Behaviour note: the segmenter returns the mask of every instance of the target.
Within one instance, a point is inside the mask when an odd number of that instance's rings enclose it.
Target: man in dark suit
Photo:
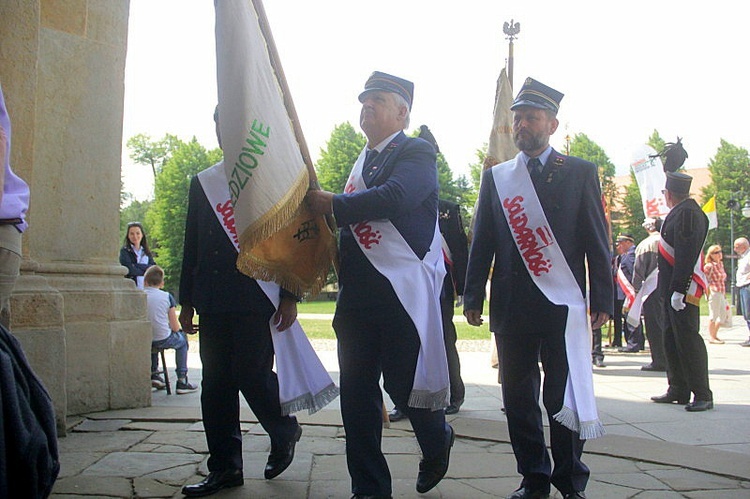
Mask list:
[[[208,467],[209,475],[199,484],[183,486],[182,493],[190,497],[206,496],[225,488],[241,486],[243,482],[242,437],[240,432],[238,391],[243,395],[271,440],[271,451],[264,472],[266,478],[271,479],[283,472],[292,462],[295,445],[303,431],[294,416],[282,416],[277,378],[273,370],[274,352],[269,323],[273,315],[279,331],[289,328],[297,316],[296,296],[282,289],[278,312],[255,280],[239,272],[236,267],[237,250],[217,218],[198,177],[193,177],[190,185],[179,298],[181,309],[179,320],[185,333],[192,333],[194,311],[200,315],[200,353],[203,369],[201,409],[209,452]],[[218,114],[214,115],[218,136]],[[211,168],[223,167],[221,163]]]
[[[440,321],[439,292],[444,270],[437,226],[438,185],[435,149],[427,142],[417,138],[408,138],[402,131],[408,124],[413,95],[413,83],[381,72],[373,72],[358,99],[363,104],[359,123],[368,140],[367,146],[358,159],[343,194],[315,190],[308,193],[307,202],[314,213],[333,214],[340,229],[340,252],[339,293],[333,325],[338,339],[341,408],[346,437],[346,453],[354,497],[391,497],[392,491],[391,476],[381,448],[382,424],[382,397],[379,382],[382,373],[384,387],[396,405],[405,411],[411,422],[423,454],[416,485],[420,494],[434,487],[446,473],[454,434],[443,416],[448,397],[448,373]],[[433,381],[423,378],[428,373]]]
[[[619,290],[622,293],[623,299],[619,306],[624,307],[628,307],[630,300],[626,295],[626,291],[632,296],[634,296],[633,282],[633,273],[635,261],[635,241],[632,235],[628,234],[619,234],[616,239],[616,248],[619,254],[619,265],[616,279]],[[618,315],[618,310],[614,310],[615,321],[620,321],[625,332],[626,346],[618,348],[618,352],[629,353],[635,353],[641,351],[645,346],[645,340],[641,323],[636,328],[626,322],[627,311],[621,308]]]
[[[516,145],[521,152],[514,160],[495,166],[483,174],[476,214],[474,236],[470,251],[465,294],[464,314],[471,325],[480,326],[488,270],[494,257],[490,302],[490,330],[495,332],[503,378],[503,396],[511,441],[523,483],[510,497],[514,499],[547,498],[552,484],[567,498],[583,497],[590,470],[581,460],[584,441],[578,431],[574,431],[553,416],[563,411],[567,380],[574,373],[592,385],[589,357],[591,344],[586,325],[584,298],[588,276],[592,328],[599,328],[612,315],[613,295],[609,245],[596,166],[582,159],[561,155],[550,147],[549,138],[558,128],[557,111],[563,94],[530,78],[524,84],[511,108],[514,112],[513,131]],[[529,262],[529,247],[516,244],[529,244],[539,230],[520,229],[526,215],[515,218],[512,230],[508,222],[507,204],[518,199],[507,197],[501,202],[494,175],[506,168],[518,169],[518,175],[530,175],[533,189],[555,241],[544,239],[546,246],[558,245],[560,254],[553,264],[560,272],[566,263],[579,289],[557,289],[558,294],[582,293],[575,296],[581,318],[579,330],[571,331],[567,325],[569,307],[553,304],[536,283],[533,270],[544,271]],[[539,403],[540,375],[538,359],[544,368],[543,402],[548,413],[554,471],[546,447]],[[575,352],[586,368],[569,361],[566,346],[571,338],[574,333],[580,350]],[[522,178],[524,186],[514,184],[504,187],[515,191],[529,184]],[[595,435],[601,434],[601,423]]]
[[[468,242],[461,218],[460,207],[457,203],[444,200],[439,200],[439,228],[448,250],[444,252],[446,264],[446,274],[441,295],[441,308],[444,339],[447,357],[450,382],[450,403],[446,410],[446,414],[450,415],[458,413],[465,398],[465,387],[460,374],[460,360],[456,345],[457,339],[457,333],[453,321],[455,301],[462,302],[464,292],[466,271],[468,260]]]
[[[708,230],[708,220],[701,208],[689,195],[692,178],[684,173],[667,171],[666,187],[664,191],[666,204],[671,210],[662,224],[658,263],[658,292],[663,298],[665,313],[664,343],[667,362],[668,391],[664,395],[652,397],[653,402],[683,404],[688,412],[698,412],[713,409],[713,397],[709,384],[707,352],[704,341],[700,334],[700,314],[699,303],[702,292],[701,281],[705,276],[696,275],[695,268],[699,261]],[[695,398],[690,401],[691,392]]]

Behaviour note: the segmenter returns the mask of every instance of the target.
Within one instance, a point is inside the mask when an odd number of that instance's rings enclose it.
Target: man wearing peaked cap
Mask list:
[[[631,234],[620,234],[616,239],[616,249],[618,253],[615,279],[617,284],[614,315],[614,319],[625,334],[626,345],[617,349],[619,352],[634,353],[641,351],[644,347],[645,340],[641,323],[634,327],[626,322],[627,312],[632,305],[631,300],[635,293],[633,286],[633,279],[635,259],[635,240]]]
[[[665,372],[667,363],[664,348],[664,319],[663,300],[655,288],[656,284],[654,280],[657,273],[657,268],[659,251],[660,231],[662,224],[662,220],[657,218],[646,218],[641,226],[650,234],[636,246],[633,273],[633,287],[635,292],[647,297],[642,303],[642,315],[645,326],[645,333],[648,339],[651,358],[651,363],[640,367],[644,371]]]
[[[494,258],[489,300],[490,330],[494,332],[501,358],[503,397],[511,440],[519,471],[523,478],[520,487],[508,497],[514,499],[547,498],[553,484],[565,498],[583,498],[590,471],[581,459],[585,439],[601,435],[603,428],[595,413],[593,394],[593,376],[591,366],[591,341],[588,330],[584,297],[589,293],[592,329],[598,329],[613,313],[613,294],[610,249],[596,165],[582,159],[560,154],[550,146],[549,139],[559,125],[556,115],[564,94],[528,77],[512,105],[514,142],[520,151],[516,158],[484,171],[474,221],[474,238],[471,245],[464,295],[464,314],[471,325],[481,326],[486,281]],[[566,284],[549,286],[539,281],[546,269],[534,271],[528,249],[522,249],[513,232],[525,230],[544,248],[557,248],[549,273]],[[538,358],[544,366],[543,401],[548,415],[553,460],[547,449],[539,397],[542,383]],[[575,327],[568,328],[566,301],[575,304]],[[511,215],[506,202],[518,199],[524,215]],[[575,378],[571,392],[582,393],[572,404],[566,393],[566,380]],[[555,241],[537,241],[534,235],[549,228]],[[565,345],[576,345],[574,359],[569,356]],[[546,218],[546,226],[526,224],[530,220],[538,221]],[[594,418],[580,417],[582,408]],[[571,292],[577,285],[581,295]]]
[[[559,110],[559,106],[564,94],[548,86],[529,77],[525,81],[510,109],[515,110],[523,106],[527,106],[535,108],[549,110],[556,114]]]
[[[696,270],[708,230],[708,220],[701,208],[689,195],[692,177],[681,172],[668,172],[664,192],[666,204],[671,209],[662,226],[658,263],[658,290],[664,301],[665,319],[664,342],[667,364],[668,390],[664,395],[652,397],[653,401],[659,403],[676,403],[685,405],[685,410],[693,413],[713,409],[713,395],[709,385],[707,353],[704,341],[699,332],[700,324],[699,299],[706,284],[702,272]],[[695,397],[690,401],[691,393]]]
[[[367,138],[367,144],[354,165],[343,194],[338,194],[317,190],[308,191],[306,201],[314,213],[333,214],[340,229],[340,253],[339,292],[333,326],[338,340],[341,412],[346,435],[346,456],[354,497],[392,497],[391,475],[381,447],[382,433],[382,394],[379,383],[382,372],[383,387],[394,402],[409,418],[422,453],[416,484],[417,491],[423,493],[435,487],[447,471],[455,432],[445,421],[444,409],[449,401],[449,376],[442,330],[439,295],[445,273],[438,227],[438,186],[435,148],[424,139],[407,137],[403,131],[408,125],[415,85],[405,79],[377,71],[367,79],[359,99],[362,104],[360,125]]]
[[[374,71],[370,76],[366,82],[364,91],[359,94],[359,101],[363,103],[367,95],[374,91],[378,91],[395,93],[404,98],[410,111],[412,106],[414,90],[414,84],[411,82],[402,78],[378,71]]]

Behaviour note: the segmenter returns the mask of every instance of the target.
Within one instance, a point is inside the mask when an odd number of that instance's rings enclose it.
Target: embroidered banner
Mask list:
[[[219,127],[229,190],[234,207],[240,246],[238,269],[254,278],[273,281],[300,296],[306,291],[316,292],[322,287],[336,251],[334,237],[323,216],[313,216],[302,201],[311,181],[287,109],[279,81],[279,75],[272,65],[269,52],[272,41],[264,37],[254,4],[260,0],[223,0],[215,2]]]

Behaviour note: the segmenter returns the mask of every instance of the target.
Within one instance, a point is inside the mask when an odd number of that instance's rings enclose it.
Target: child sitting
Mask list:
[[[144,275],[144,290],[147,296],[148,316],[152,326],[152,348],[167,349],[175,349],[176,372],[177,376],[176,390],[177,394],[184,394],[196,391],[198,387],[188,382],[187,375],[188,370],[187,365],[188,342],[186,336],[181,330],[176,311],[176,301],[171,294],[162,290],[164,283],[164,272],[161,267],[154,265],[147,269]],[[154,352],[151,359],[151,376],[152,386],[158,389],[164,388],[166,384],[158,372],[158,357]]]

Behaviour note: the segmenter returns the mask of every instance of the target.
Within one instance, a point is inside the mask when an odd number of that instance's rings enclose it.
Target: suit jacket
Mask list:
[[[148,267],[155,265],[155,261],[151,255],[148,255],[148,264],[142,264],[137,262],[137,257],[130,244],[127,244],[121,248],[119,258],[120,264],[126,267],[129,271],[125,277],[132,279],[135,283],[137,276],[143,276]]]
[[[340,228],[340,258],[339,289],[337,309],[393,306],[395,294],[388,280],[375,269],[361,250],[350,229],[350,225],[362,221],[381,219],[389,219],[419,258],[423,258],[429,249],[434,233],[437,218],[438,188],[436,157],[435,149],[423,139],[409,138],[401,131],[373,161],[363,169],[363,179],[367,189],[358,192],[338,194],[333,197],[333,210],[337,224]]]
[[[674,291],[685,295],[692,280],[692,276],[695,264],[701,254],[708,230],[708,219],[698,204],[692,199],[688,198],[672,208],[664,221],[661,232],[661,239],[675,249],[674,267],[668,264],[660,253],[658,260],[658,288],[662,296],[668,301]]]
[[[218,220],[209,202],[197,177],[193,177],[190,186],[179,297],[180,304],[194,307],[198,314],[207,313],[256,313],[271,316],[274,311],[273,306],[255,280],[243,274],[236,268],[237,252]]]
[[[440,199],[438,205],[438,219],[439,229],[450,251],[452,264],[447,271],[443,292],[452,297],[454,292],[458,295],[463,295],[465,284],[466,271],[468,260],[468,240],[464,230],[460,212],[460,206],[456,203]]]
[[[551,326],[561,333],[567,311],[566,307],[553,305],[534,284],[523,264],[500,204],[491,170],[486,170],[483,175],[474,223],[474,238],[471,245],[464,298],[466,310],[482,310],[488,272],[494,257],[494,268],[491,281],[490,312],[490,331],[502,334],[521,334]],[[609,244],[596,165],[578,158],[562,155],[552,149],[544,168],[541,180],[534,185],[544,212],[560,248],[580,288],[570,292],[586,293],[587,268],[590,290],[590,310],[613,314],[613,285],[611,273]]]

